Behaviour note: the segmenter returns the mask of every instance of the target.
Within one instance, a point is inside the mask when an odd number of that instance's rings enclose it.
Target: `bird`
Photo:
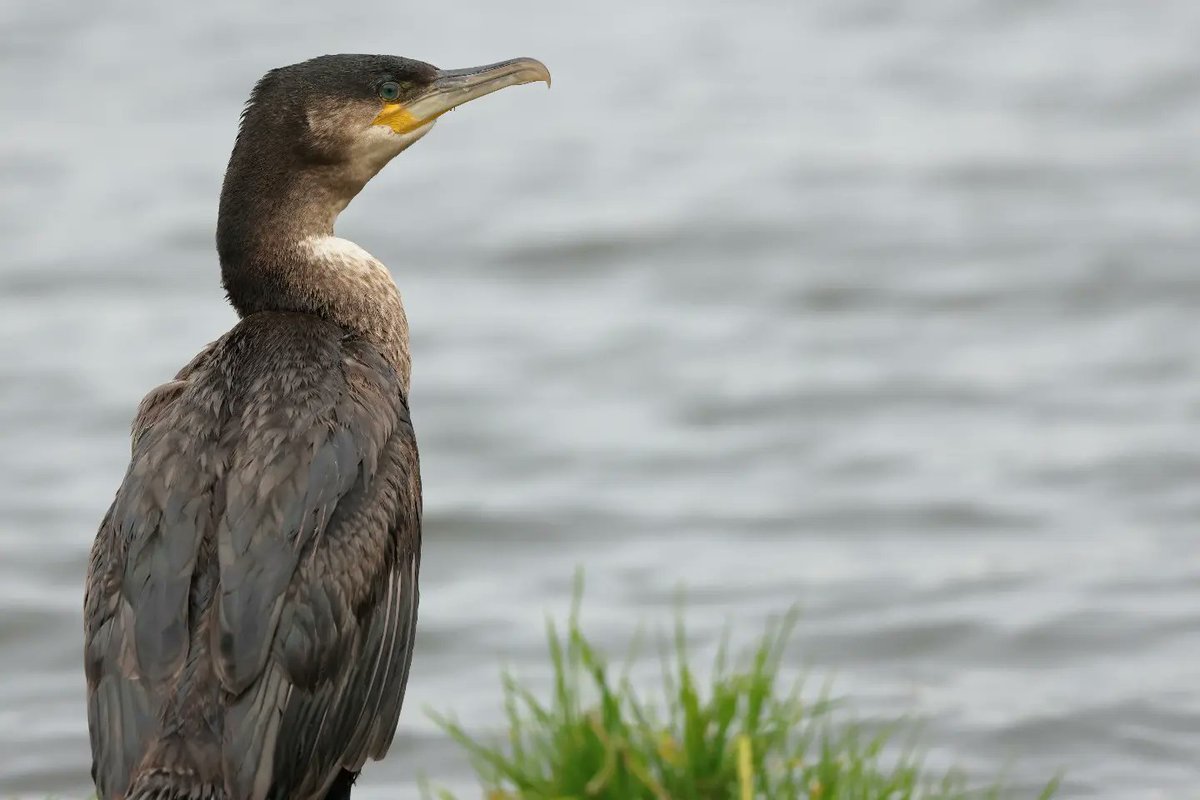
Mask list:
[[[536,59],[520,58],[470,69],[446,70],[398,55],[325,55],[268,72],[255,85],[243,112],[220,194],[216,246],[224,292],[240,319],[140,402],[132,427],[130,464],[97,533],[90,555],[84,601],[84,663],[93,778],[99,800],[346,800],[365,761],[384,757],[394,737],[410,669],[417,615],[422,509],[419,457],[408,405],[411,365],[408,324],[401,296],[387,268],[363,248],[333,233],[338,214],[389,161],[426,135],[443,113],[504,87],[550,80],[549,70]]]

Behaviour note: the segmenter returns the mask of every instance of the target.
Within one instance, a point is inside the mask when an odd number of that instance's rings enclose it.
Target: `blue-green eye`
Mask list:
[[[379,86],[379,94],[380,98],[388,102],[392,102],[398,99],[401,93],[401,87],[399,83],[394,81],[386,81]]]

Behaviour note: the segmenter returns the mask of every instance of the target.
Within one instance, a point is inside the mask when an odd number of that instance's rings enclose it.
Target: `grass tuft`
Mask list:
[[[782,686],[781,663],[797,618],[793,612],[770,624],[748,656],[732,664],[725,635],[710,673],[702,680],[691,665],[681,613],[672,639],[662,654],[662,697],[646,702],[634,689],[626,673],[614,678],[606,661],[585,636],[579,623],[583,581],[579,579],[565,629],[547,621],[547,641],[554,677],[552,697],[543,701],[506,671],[502,677],[503,703],[507,720],[507,736],[496,741],[473,737],[456,719],[432,712],[431,716],[469,755],[488,800],[756,800],[959,800],[1009,797],[999,786],[973,790],[958,773],[931,775],[912,746],[900,746],[896,725],[877,733],[843,719],[825,694],[806,702],[799,683]],[[1044,800],[1056,793],[1055,781],[1039,795]],[[439,800],[454,800],[447,791],[437,791]]]

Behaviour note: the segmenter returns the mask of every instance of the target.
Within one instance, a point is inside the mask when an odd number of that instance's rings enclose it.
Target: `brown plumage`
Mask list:
[[[332,236],[336,215],[388,161],[427,132],[440,112],[503,86],[549,78],[539,63],[523,59],[469,71],[443,72],[420,62],[381,56],[328,56],[271,72],[258,84],[247,107],[223,188],[217,235],[223,281],[241,321],[142,402],[133,426],[131,463],[93,546],[85,597],[85,662],[94,777],[99,798],[251,800],[345,798],[364,761],[387,753],[400,711],[414,643],[421,532],[421,494],[418,455],[407,403],[409,367],[408,327],[400,297],[385,268],[359,247]]]

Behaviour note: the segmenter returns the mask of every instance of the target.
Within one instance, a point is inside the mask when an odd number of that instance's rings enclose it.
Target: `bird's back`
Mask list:
[[[332,323],[308,314],[268,312],[251,315],[143,401],[134,425],[131,464],[93,546],[85,604],[85,652],[94,773],[100,798],[318,798],[388,749],[398,717],[411,656],[417,604],[421,506],[417,451],[400,378],[376,348]]]

